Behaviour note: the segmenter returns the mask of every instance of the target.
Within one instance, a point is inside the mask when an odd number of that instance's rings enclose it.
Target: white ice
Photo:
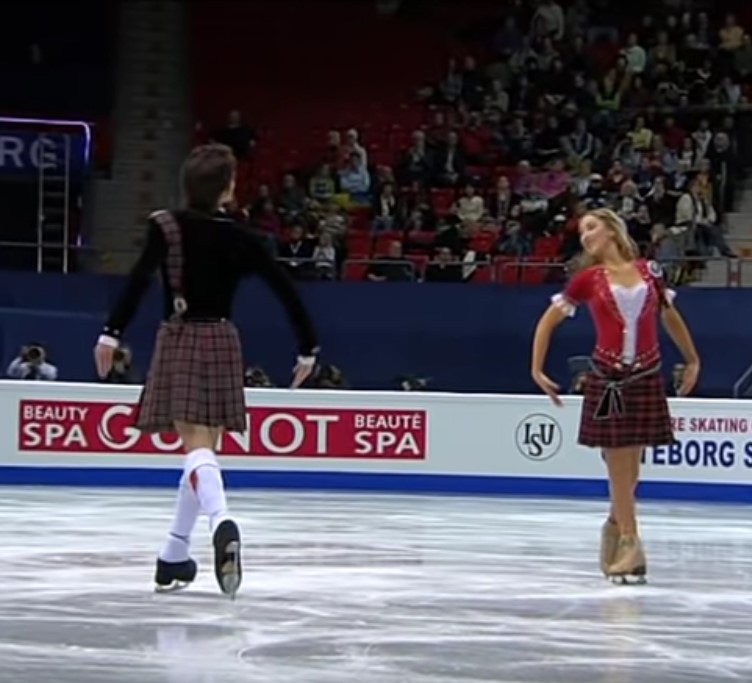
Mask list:
[[[752,680],[752,525],[748,508],[670,504],[643,504],[643,531],[649,556],[650,585],[642,587],[612,587],[597,574],[597,546],[604,502],[233,491],[230,502],[245,531],[246,582],[235,604],[220,596],[214,584],[207,531],[203,523],[193,545],[202,569],[198,583],[181,594],[155,595],[152,590],[153,563],[172,512],[172,492],[162,491],[0,488],[0,683],[378,683],[716,683]]]

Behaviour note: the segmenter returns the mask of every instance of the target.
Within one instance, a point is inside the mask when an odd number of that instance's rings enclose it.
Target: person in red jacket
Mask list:
[[[680,394],[687,396],[698,380],[700,361],[687,327],[673,303],[675,293],[666,287],[659,264],[639,259],[637,246],[628,235],[625,223],[611,210],[599,209],[588,213],[580,220],[579,231],[583,248],[582,267],[571,279],[562,293],[555,296],[535,329],[532,354],[532,376],[536,383],[557,405],[561,405],[557,386],[544,372],[544,361],[555,326],[574,314],[577,305],[588,304],[596,330],[596,344],[585,384],[578,443],[601,449],[608,470],[611,504],[610,515],[603,528],[601,548],[601,569],[607,577],[625,582],[634,579],[644,582],[648,565],[638,533],[635,505],[635,496],[642,453],[645,447],[669,444],[674,440],[662,376],[657,321],[660,312],[666,330],[685,358],[687,368]]]

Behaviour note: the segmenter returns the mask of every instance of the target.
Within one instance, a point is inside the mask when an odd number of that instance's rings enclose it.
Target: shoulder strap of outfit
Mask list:
[[[168,281],[173,293],[173,304],[174,308],[173,319],[180,318],[187,309],[187,305],[183,291],[183,268],[184,264],[182,240],[182,232],[180,227],[171,212],[164,210],[152,213],[151,217],[161,229],[167,245],[167,252],[166,265]]]

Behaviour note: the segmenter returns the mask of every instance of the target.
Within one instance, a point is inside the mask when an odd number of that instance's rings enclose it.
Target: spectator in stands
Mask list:
[[[7,375],[9,379],[24,380],[30,381],[31,380],[54,381],[58,379],[58,371],[57,367],[48,361],[47,353],[43,345],[39,343],[31,343],[21,348],[18,355],[9,365],[7,369]]]
[[[507,176],[501,176],[497,181],[495,189],[489,196],[489,215],[496,220],[500,222],[506,221],[510,215],[512,207],[520,203],[520,198],[513,192],[510,180]]]
[[[434,261],[430,263],[426,269],[425,276],[425,281],[435,283],[457,283],[463,281],[463,269],[462,265],[458,263],[451,250],[447,247],[441,247],[436,250]]]
[[[375,199],[373,209],[373,227],[375,231],[390,231],[394,229],[401,214],[401,207],[397,198],[394,185],[390,184],[385,184],[381,189],[380,193]]]
[[[270,199],[265,199],[261,205],[258,211],[254,212],[250,220],[250,224],[264,233],[275,236],[281,236],[282,232],[282,222],[274,204]]]
[[[367,167],[368,165],[368,155],[367,151],[359,141],[359,134],[357,130],[351,127],[346,133],[343,154],[346,158],[350,158],[354,154],[358,154],[363,164]]]
[[[706,158],[713,137],[713,133],[710,127],[710,123],[707,118],[703,118],[700,122],[698,129],[692,133],[692,140],[694,141],[696,154],[695,164],[702,158]]]
[[[564,14],[562,7],[554,0],[543,0],[534,14],[531,23],[531,33],[534,38],[550,38],[557,41],[561,41],[565,34],[566,26]]]
[[[458,201],[455,208],[455,214],[462,224],[466,225],[478,223],[483,217],[486,211],[483,197],[478,194],[475,187],[469,183],[465,188],[464,194]]]
[[[475,58],[471,56],[465,57],[462,75],[462,83],[461,100],[472,110],[477,110],[481,108],[485,94],[486,80],[482,73],[478,70]]]
[[[400,173],[403,184],[410,185],[417,181],[422,186],[426,186],[430,184],[431,179],[434,167],[434,157],[427,145],[426,137],[423,131],[418,130],[413,133],[412,138],[412,144],[405,153],[400,165]]]
[[[463,90],[463,78],[462,74],[459,70],[456,59],[450,59],[447,65],[447,70],[445,75],[439,83],[439,91],[442,101],[447,104],[455,104],[460,100]]]
[[[322,164],[309,181],[309,194],[312,200],[321,204],[327,204],[334,196],[336,192],[336,183],[329,164]]]
[[[298,279],[302,279],[310,276],[311,272],[310,261],[312,259],[314,247],[310,239],[306,238],[304,229],[301,225],[297,224],[290,227],[288,238],[279,248],[279,258],[284,260],[285,264],[292,276]]]
[[[340,188],[349,195],[352,202],[358,205],[366,205],[370,203],[370,189],[371,181],[369,172],[361,156],[356,151],[350,155],[348,165],[340,171]]]
[[[348,221],[342,209],[334,202],[329,202],[326,206],[323,213],[319,215],[319,232],[322,234],[326,232],[331,234],[335,240],[341,239],[345,236],[348,226]]]
[[[722,214],[732,210],[739,173],[739,161],[733,153],[729,136],[724,132],[719,132],[714,137],[713,145],[708,152],[708,156],[711,166],[717,206]]]
[[[334,280],[336,275],[337,252],[334,246],[331,233],[324,232],[319,236],[318,243],[313,250],[312,257],[316,274],[319,279],[328,280]]]
[[[686,239],[680,231],[667,229],[665,224],[656,223],[651,232],[651,242],[649,256],[660,263],[666,272],[668,281],[674,283],[681,264],[681,260],[686,251]]]
[[[655,222],[665,225],[670,225],[674,223],[675,209],[675,201],[668,194],[666,184],[665,176],[659,176],[654,179],[653,185],[646,198],[646,204]]]
[[[633,74],[640,74],[645,70],[647,63],[647,54],[645,50],[639,43],[639,38],[636,32],[631,32],[627,38],[627,46],[621,51],[627,61],[628,67]]]
[[[456,131],[451,131],[448,135],[446,144],[437,155],[436,160],[435,175],[438,184],[445,186],[456,186],[461,182],[465,176],[466,166],[466,158],[465,153],[460,144],[459,136]]]
[[[587,123],[585,119],[580,117],[576,121],[574,131],[567,136],[563,142],[571,166],[576,166],[584,160],[592,160],[599,154],[600,146],[596,138],[588,129]]]
[[[639,152],[644,152],[652,149],[654,134],[652,130],[647,127],[644,116],[636,116],[632,130],[627,134],[632,144],[633,149]]]
[[[745,33],[743,28],[737,22],[734,14],[727,14],[724,25],[719,32],[719,49],[722,55],[725,53],[729,60],[724,65],[728,67],[733,65],[733,53],[742,47]]]
[[[688,191],[679,200],[676,210],[675,224],[687,229],[689,240],[694,242],[703,254],[710,255],[715,248],[722,256],[736,257],[725,239],[722,228],[718,223],[716,211],[704,195],[698,177],[694,176],[689,183]]]
[[[299,220],[308,207],[308,200],[305,192],[297,183],[295,176],[291,174],[286,174],[283,178],[281,191],[279,196],[278,205],[278,210],[284,225],[290,225]]]
[[[414,269],[411,263],[403,258],[402,242],[394,241],[389,246],[389,250],[387,255],[378,259],[383,262],[374,264],[370,267],[367,275],[367,279],[372,282],[405,282],[414,280]]]
[[[547,163],[553,158],[561,156],[563,152],[562,138],[557,117],[552,116],[548,118],[546,127],[536,136],[534,144],[536,156],[539,162],[543,163]]]
[[[229,146],[238,160],[247,160],[255,147],[257,142],[257,137],[255,132],[252,127],[245,123],[239,110],[232,110],[228,116],[227,124],[222,128],[214,132],[211,136],[212,141]]]

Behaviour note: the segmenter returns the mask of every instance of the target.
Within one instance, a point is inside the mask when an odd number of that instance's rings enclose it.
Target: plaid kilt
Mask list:
[[[587,447],[610,448],[668,445],[674,441],[663,379],[659,370],[630,381],[631,376],[642,375],[643,371],[618,371],[596,363],[593,371],[588,373],[585,382],[578,443]],[[621,411],[612,411],[605,417],[596,416],[607,389],[609,381],[618,383],[621,399]]]
[[[174,422],[179,421],[211,427],[223,427],[226,431],[241,432],[246,431],[246,416],[244,396],[244,365],[239,333],[230,321],[195,322],[189,321],[170,321],[162,324],[158,332],[155,349],[139,405],[136,427],[145,432],[174,433]]]

